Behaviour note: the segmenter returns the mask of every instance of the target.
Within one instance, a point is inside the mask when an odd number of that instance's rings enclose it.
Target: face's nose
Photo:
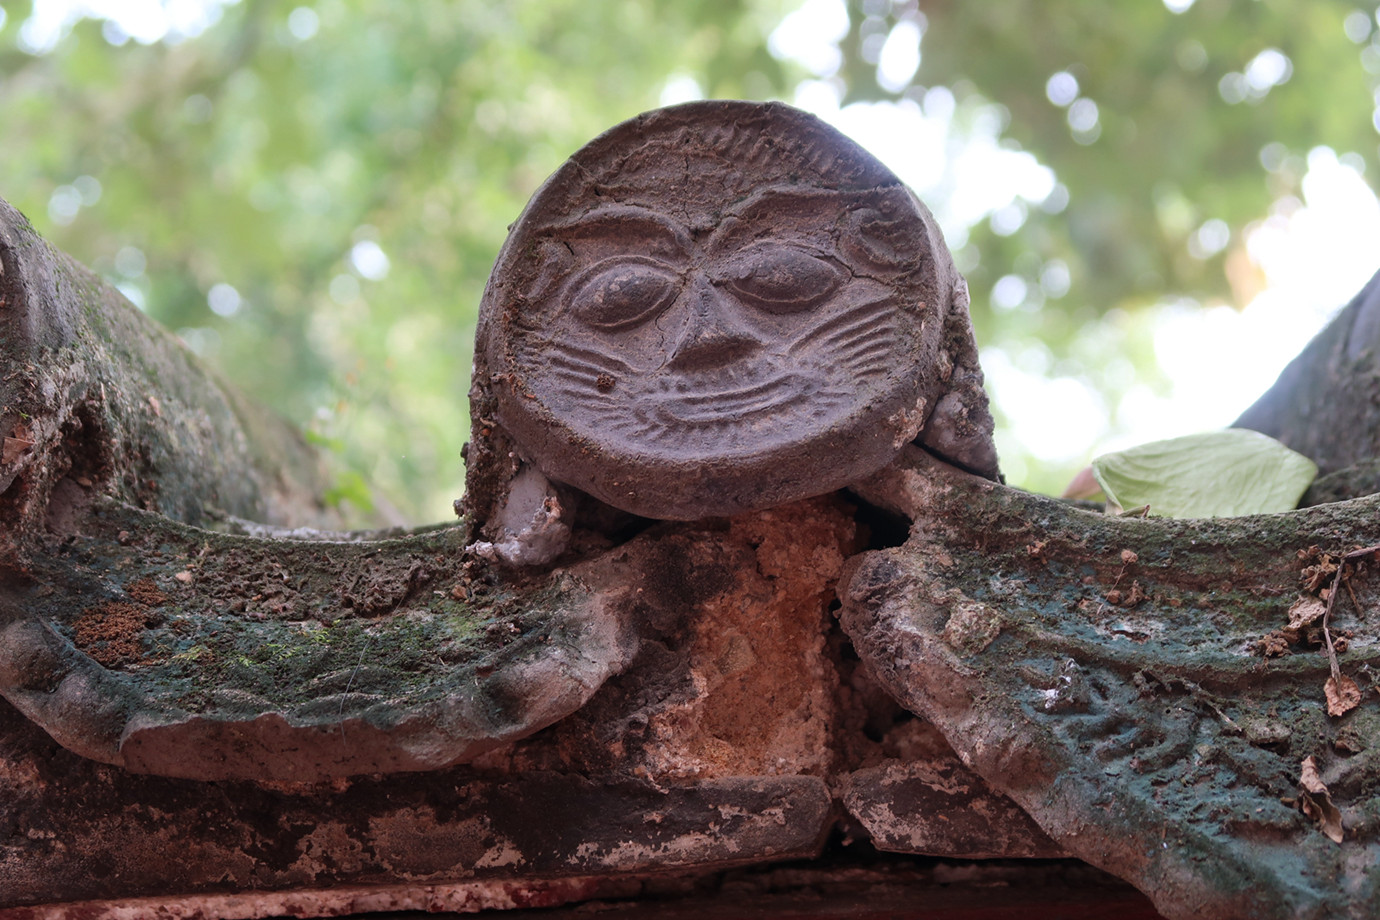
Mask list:
[[[684,326],[672,347],[667,366],[676,371],[706,370],[729,365],[747,358],[759,351],[763,344],[738,317],[740,307],[732,298],[718,290],[702,276],[694,280],[686,295],[688,315]]]

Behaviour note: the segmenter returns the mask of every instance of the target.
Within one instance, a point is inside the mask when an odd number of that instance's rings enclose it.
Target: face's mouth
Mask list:
[[[584,365],[577,370],[556,368],[547,385],[562,399],[573,428],[600,443],[613,439],[637,454],[683,456],[688,449],[711,457],[760,449],[809,436],[814,428],[832,425],[848,407],[857,404],[860,379],[844,365],[804,362],[783,358],[678,372],[666,370],[643,377],[625,372],[623,367]]]
[[[798,373],[785,372],[763,379],[737,380],[733,374],[719,374],[714,381],[680,379],[663,389],[670,391],[650,396],[652,411],[663,423],[693,426],[711,425],[745,420],[749,417],[786,411],[801,402],[811,399],[819,389],[818,382]]]

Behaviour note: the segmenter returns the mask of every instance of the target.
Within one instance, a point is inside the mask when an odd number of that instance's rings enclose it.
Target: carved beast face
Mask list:
[[[862,150],[811,116],[780,106],[702,102],[659,112],[617,127],[576,154],[533,198],[505,246],[485,297],[487,353],[503,425],[546,473],[637,514],[677,518],[729,513],[829,491],[884,464],[924,424],[938,380],[925,356],[935,354],[950,288],[938,283],[929,216],[899,181]]]

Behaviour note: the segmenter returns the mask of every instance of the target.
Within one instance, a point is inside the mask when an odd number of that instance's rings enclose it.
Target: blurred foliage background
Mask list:
[[[179,334],[226,379],[300,423],[333,463],[336,499],[362,524],[443,521],[459,491],[475,308],[506,227],[561,159],[608,126],[656,105],[702,96],[792,100],[851,130],[915,186],[940,219],[973,290],[973,314],[994,388],[1005,464],[1018,485],[1057,490],[1096,442],[1136,427],[1120,407],[1131,392],[1163,392],[1170,384],[1156,361],[1155,327],[1167,310],[1245,309],[1268,280],[1251,235],[1306,204],[1305,181],[1320,150],[1356,175],[1376,176],[1380,40],[1374,6],[1328,0],[1150,0],[1102,5],[1072,0],[689,0],[670,4],[642,0],[439,0],[386,4],[353,0],[39,0],[0,6],[0,192],[49,239],[116,283],[133,302]],[[1036,380],[1072,382],[1046,389],[1036,423],[1059,447],[1044,449],[1016,415]]]

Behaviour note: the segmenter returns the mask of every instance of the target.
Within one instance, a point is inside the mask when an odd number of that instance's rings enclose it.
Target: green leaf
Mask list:
[[[1149,443],[1093,459],[1092,470],[1108,499],[1109,513],[1146,506],[1153,515],[1184,518],[1222,517],[1292,510],[1318,472],[1314,462],[1262,433],[1243,429],[1230,429]]]

